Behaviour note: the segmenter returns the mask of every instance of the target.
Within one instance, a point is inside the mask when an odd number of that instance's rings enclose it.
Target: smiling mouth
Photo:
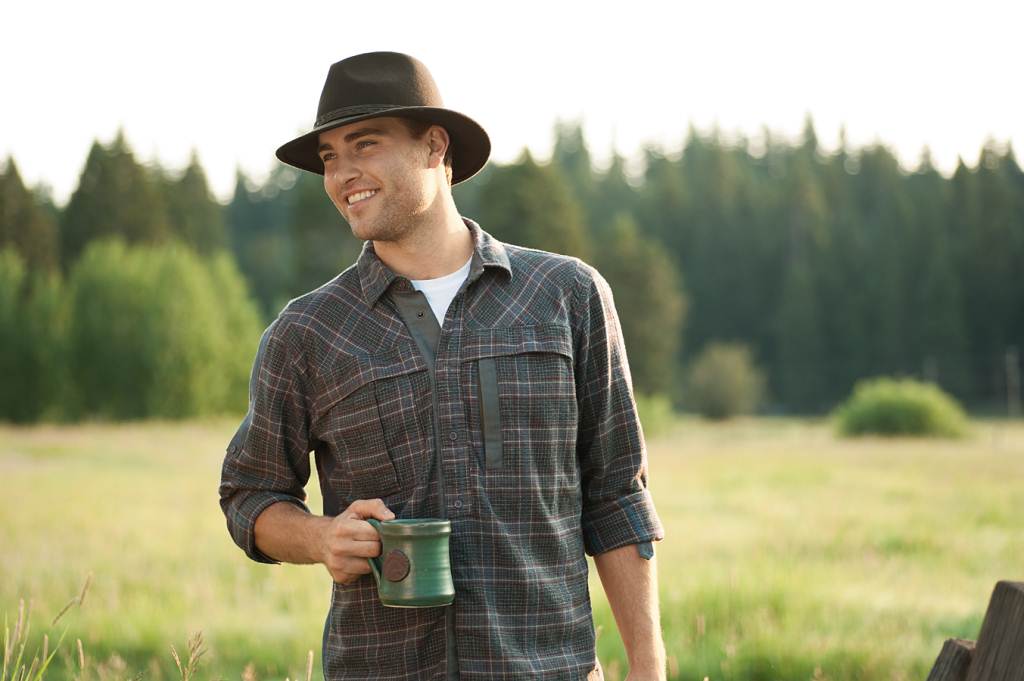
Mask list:
[[[347,198],[347,203],[350,207],[366,201],[376,195],[379,190],[368,190],[351,196]]]

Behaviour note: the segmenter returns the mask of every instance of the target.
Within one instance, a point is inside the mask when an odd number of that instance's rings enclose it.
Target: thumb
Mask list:
[[[361,500],[354,501],[346,510],[342,515],[348,518],[352,518],[364,520],[368,518],[374,518],[380,520],[392,520],[396,515],[391,511],[387,507],[381,499],[377,499]]]

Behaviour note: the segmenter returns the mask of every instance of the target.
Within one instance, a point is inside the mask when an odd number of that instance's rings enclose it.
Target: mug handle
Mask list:
[[[367,559],[370,565],[375,580],[379,587],[381,580],[382,566],[381,557],[371,557]],[[380,522],[379,520],[372,518],[365,519],[378,533],[380,536]]]

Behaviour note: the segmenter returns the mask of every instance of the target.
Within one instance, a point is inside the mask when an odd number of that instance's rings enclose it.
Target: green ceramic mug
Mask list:
[[[375,519],[367,519],[381,537],[382,549],[380,557],[368,559],[378,587],[378,593],[383,605],[393,607],[431,607],[449,605],[454,601],[454,587],[450,568],[449,545],[451,521],[441,519],[396,519],[381,522]]]

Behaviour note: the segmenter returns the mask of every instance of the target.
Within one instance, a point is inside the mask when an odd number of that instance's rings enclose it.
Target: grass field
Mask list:
[[[1024,578],[1024,423],[975,422],[973,438],[959,442],[866,439],[839,442],[823,422],[753,419],[716,426],[685,418],[649,443],[651,487],[668,536],[657,548],[665,639],[670,654],[670,678],[693,680],[924,680],[945,637],[975,638],[996,580]],[[178,678],[169,646],[184,650],[190,633],[202,630],[209,651],[200,662],[198,679],[305,679],[307,651],[316,652],[314,678],[322,678],[319,656],[323,623],[329,602],[330,578],[322,566],[265,566],[252,563],[230,542],[216,498],[221,458],[235,421],[0,429],[0,610],[14,618],[20,597],[32,601],[34,638],[93,574],[86,602],[60,620],[71,628],[48,679],[79,678],[75,638],[81,638],[89,679]],[[592,582],[600,655],[610,680],[625,675],[624,654],[596,575]],[[308,489],[313,510],[321,507],[315,478]]]

